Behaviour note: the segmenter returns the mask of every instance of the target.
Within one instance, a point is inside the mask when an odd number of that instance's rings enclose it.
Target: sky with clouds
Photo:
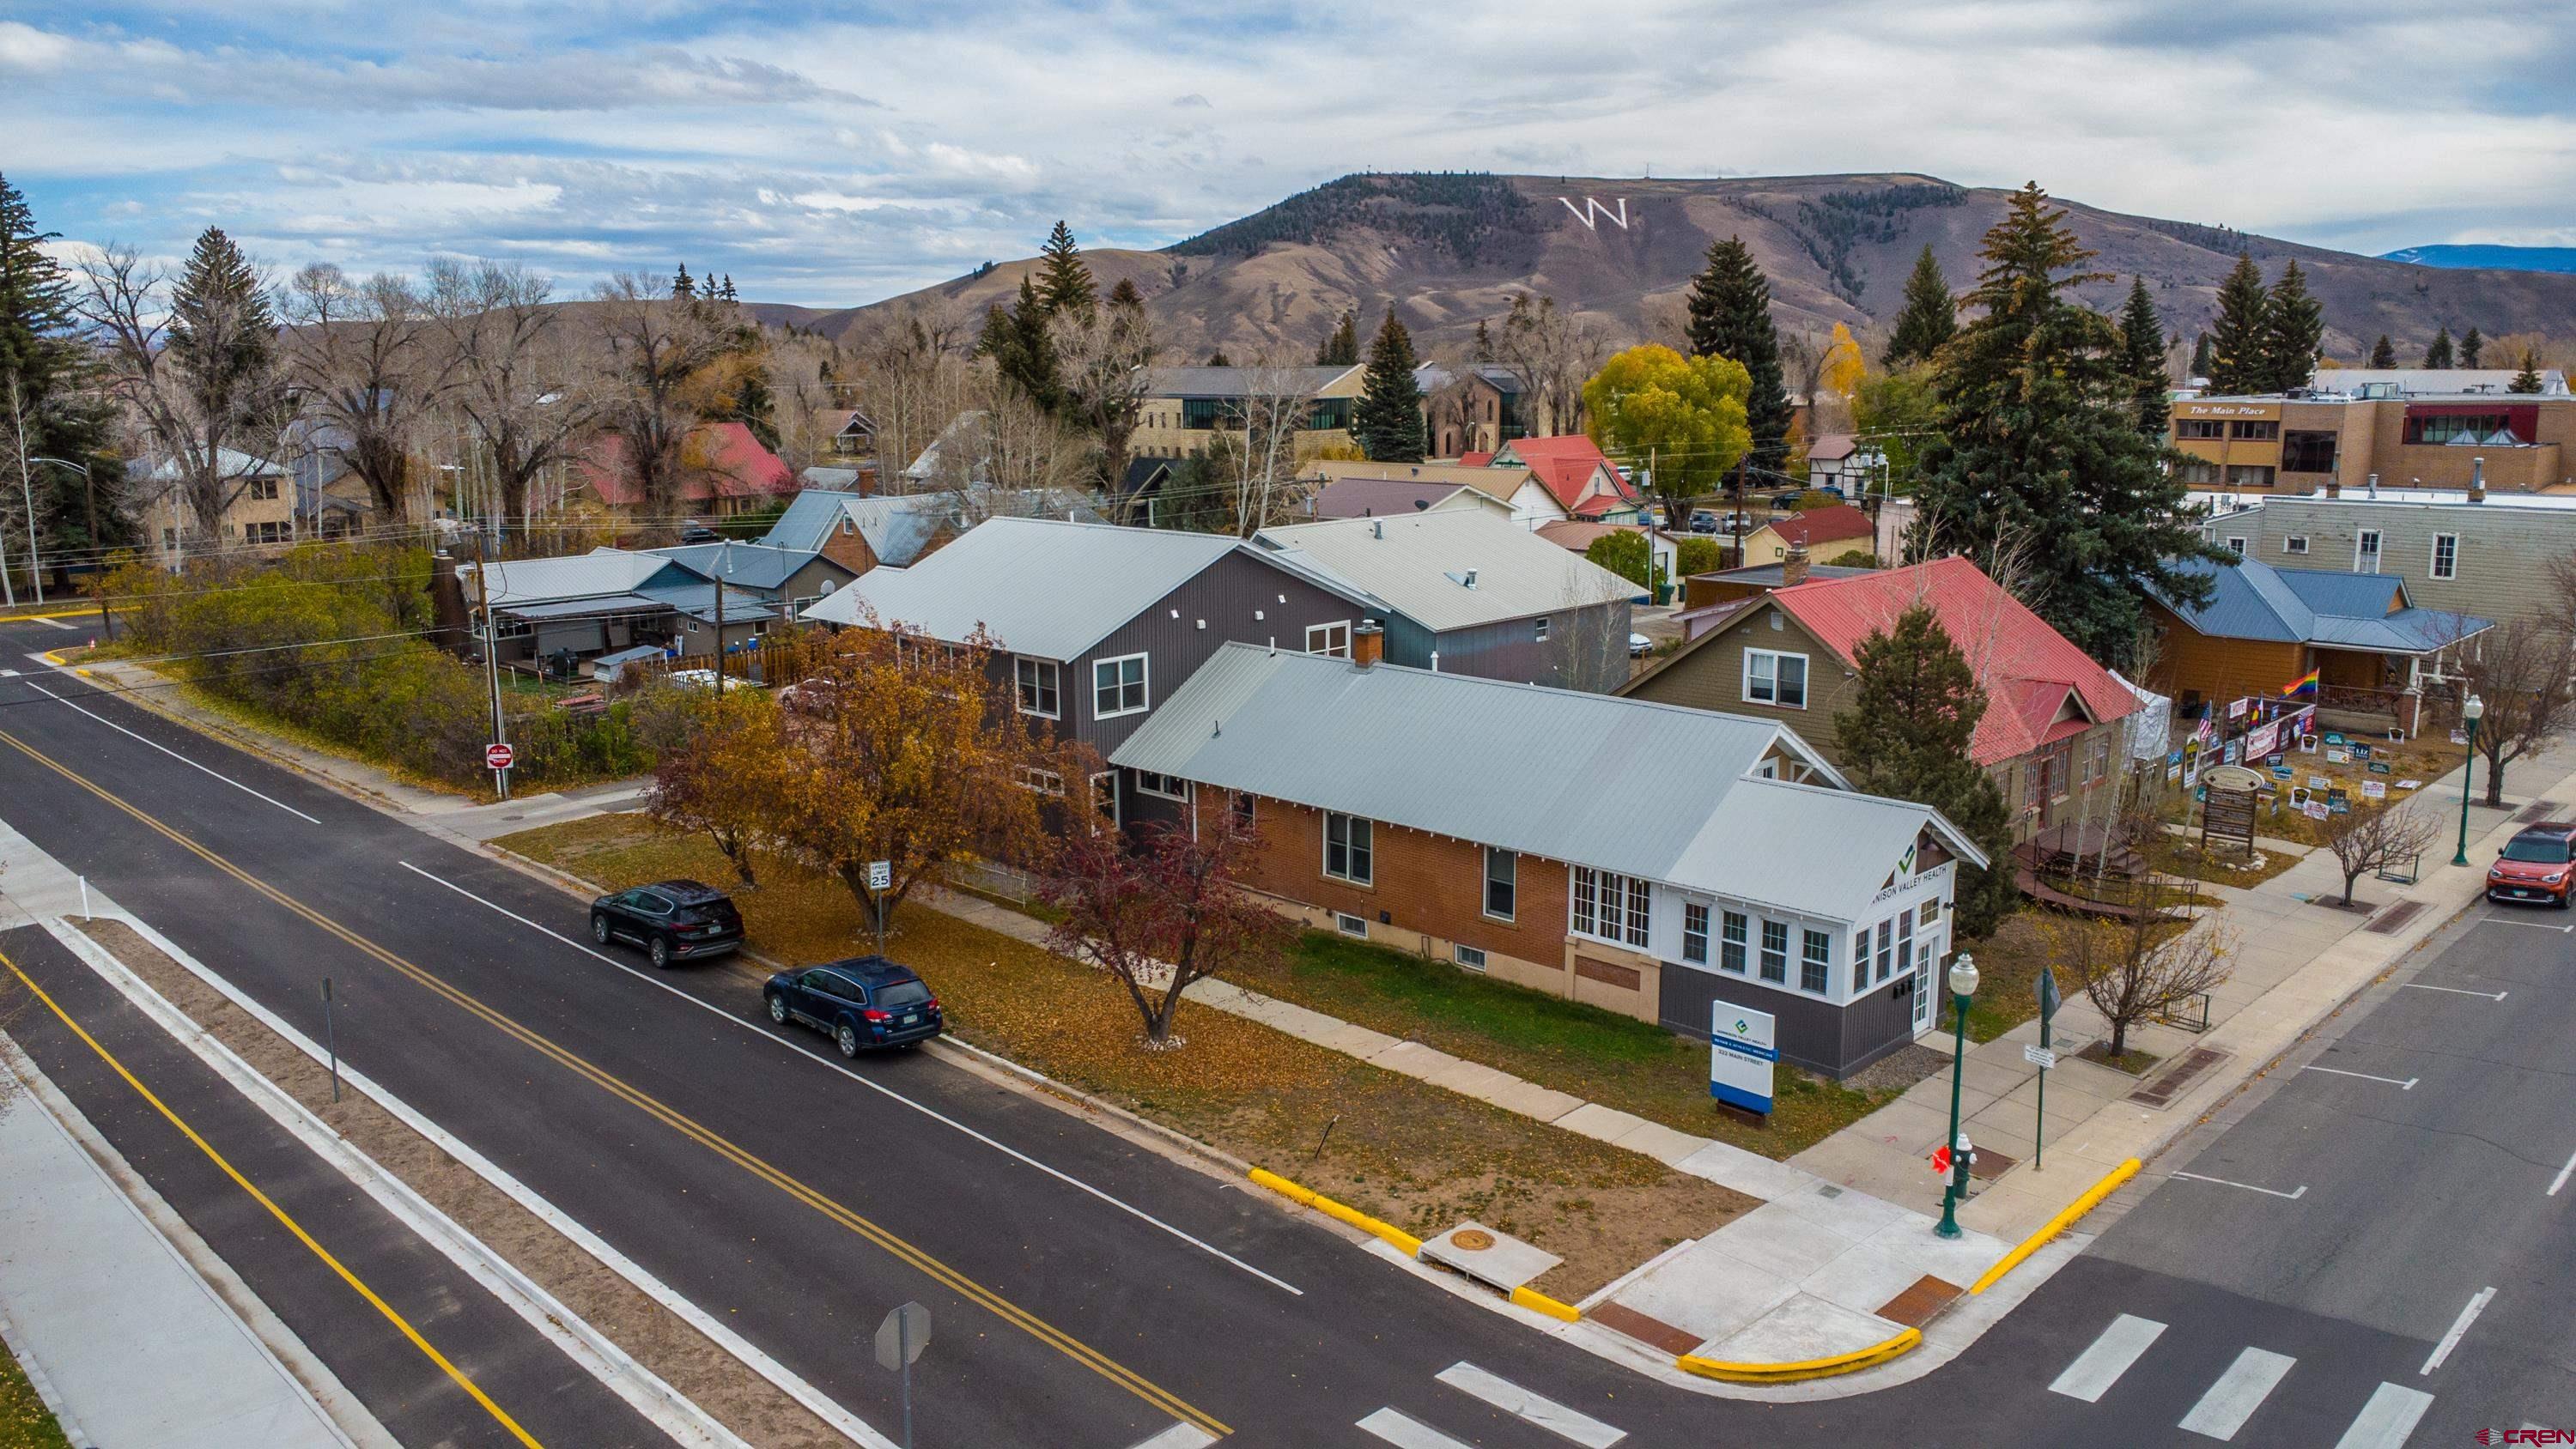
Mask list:
[[[2442,6],[2362,0],[1807,0],[1803,3],[1463,3],[1433,6],[964,0],[936,6],[505,0],[166,0],[76,7],[0,0],[0,167],[53,231],[175,255],[202,226],[221,224],[270,265],[413,270],[434,251],[521,259],[576,286],[620,267],[724,271],[748,298],[834,306],[872,300],[1032,250],[1059,215],[1090,245],[1159,246],[1348,171],[1461,169],[1615,177],[1913,170],[1975,185],[2041,184],[2093,204],[2372,252],[2441,240],[2576,244],[2576,32],[2566,0],[2458,0]]]

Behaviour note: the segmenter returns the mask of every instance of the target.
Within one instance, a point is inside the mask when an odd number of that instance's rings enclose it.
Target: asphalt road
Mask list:
[[[2461,1426],[2575,1423],[2564,1312],[2566,1192],[2543,1192],[2576,1145],[2564,1084],[2571,1057],[2566,934],[2476,925],[2425,968],[2424,983],[2516,970],[2506,1002],[2395,988],[2352,1013],[2332,1065],[2418,1082],[2411,1091],[2323,1073],[2285,1074],[2163,1164],[2296,1196],[2183,1180],[2161,1185],[2104,1238],[1955,1363],[1917,1384],[1857,1398],[1784,1408],[1708,1399],[1638,1378],[1431,1288],[1249,1195],[926,1057],[840,1063],[809,1033],[773,1033],[734,973],[695,967],[660,975],[588,952],[579,902],[306,781],[54,675],[1,680],[0,815],[278,1014],[318,1035],[317,978],[336,978],[346,1058],[876,1426],[894,1423],[893,1387],[864,1344],[885,1309],[917,1297],[939,1325],[914,1389],[921,1444],[1126,1447],[1188,1421],[1258,1444],[1379,1444],[1355,1422],[1388,1407],[1466,1444],[1534,1449],[1567,1442],[1434,1377],[1463,1360],[1629,1432],[1631,1445],[2209,1443],[2180,1424],[2250,1347],[2295,1361],[2250,1406],[2234,1442],[2334,1444],[2386,1384],[2434,1396],[2412,1443],[2464,1442]],[[2122,1313],[2164,1328],[2091,1402],[2049,1388]],[[2417,1373],[2471,1295],[2499,1291],[2437,1370]],[[0,667],[12,667],[65,635],[0,625]]]

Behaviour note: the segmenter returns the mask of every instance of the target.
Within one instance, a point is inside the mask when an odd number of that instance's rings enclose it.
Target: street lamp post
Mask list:
[[[47,463],[72,469],[84,477],[85,516],[91,548],[98,548],[98,530],[95,495],[95,480],[90,466],[70,459],[44,455],[29,455],[25,461],[31,463]],[[33,502],[31,492],[27,501],[30,520],[30,564],[35,573],[39,602],[43,602],[41,569],[37,565],[33,527]],[[106,624],[107,615],[102,593],[102,621],[112,639],[112,624]],[[105,559],[102,553],[97,561],[103,578]]]
[[[1948,1142],[1951,1155],[1951,1171],[1944,1195],[1942,1217],[1934,1231],[1943,1238],[1959,1238],[1963,1233],[1956,1220],[1956,1205],[1967,1175],[1965,1156],[1960,1147],[1961,1113],[1965,1039],[1964,1031],[1965,1013],[1980,976],[1970,954],[1961,951],[1948,971],[1948,984],[1953,997],[1954,1031],[1954,1056],[1953,1085]]]
[[[2470,789],[2474,772],[2474,756],[2476,735],[2483,712],[2483,701],[2473,693],[2463,705],[2462,716],[2466,727],[2459,835],[2453,866],[2467,866],[2469,862],[2466,851]]]

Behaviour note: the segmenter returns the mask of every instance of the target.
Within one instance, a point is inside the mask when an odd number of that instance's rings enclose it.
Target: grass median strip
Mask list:
[[[1754,1205],[1753,1200],[1638,1155],[1545,1125],[1209,1008],[1185,1006],[1179,1019],[1180,1049],[1144,1051],[1136,1015],[1115,981],[1052,953],[915,905],[898,914],[887,952],[920,971],[940,995],[954,1034],[1422,1237],[1472,1218],[1538,1244],[1567,1260],[1537,1287],[1573,1301],[1678,1240],[1703,1235]],[[637,815],[607,815],[506,836],[495,844],[610,890],[679,875],[731,884],[731,868],[705,839],[670,832]],[[871,949],[858,909],[840,884],[780,861],[761,861],[758,888],[735,891],[753,948],[784,962],[823,961]]]
[[[70,1442],[20,1366],[5,1348],[0,1348],[0,1449],[72,1449]]]

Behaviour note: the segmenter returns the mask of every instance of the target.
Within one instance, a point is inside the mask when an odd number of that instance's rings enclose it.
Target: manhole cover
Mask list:
[[[1454,1247],[1470,1251],[1479,1251],[1491,1248],[1496,1241],[1492,1234],[1478,1229],[1464,1229],[1452,1234],[1449,1240]]]

